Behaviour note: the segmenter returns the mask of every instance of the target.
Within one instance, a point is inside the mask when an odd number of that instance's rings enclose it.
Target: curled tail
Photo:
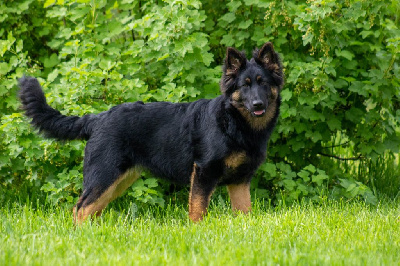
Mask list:
[[[23,109],[27,112],[24,113],[33,120],[31,123],[48,137],[63,140],[84,139],[88,140],[92,132],[95,120],[94,115],[86,115],[82,117],[74,116],[68,116],[62,115],[59,111],[54,109],[47,104],[45,96],[37,79],[32,77],[24,77],[19,80],[19,85],[20,89],[19,93],[19,97],[23,105]]]

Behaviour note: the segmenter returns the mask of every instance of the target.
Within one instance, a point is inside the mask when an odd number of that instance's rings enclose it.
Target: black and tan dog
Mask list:
[[[103,209],[140,177],[140,169],[148,169],[157,176],[179,183],[190,184],[189,207],[189,218],[194,221],[200,221],[206,212],[212,194],[217,185],[227,185],[233,210],[246,213],[251,209],[250,194],[250,181],[253,174],[266,157],[267,143],[278,119],[280,102],[280,93],[283,83],[283,74],[280,60],[271,43],[267,43],[254,51],[252,60],[247,60],[244,54],[233,48],[228,48],[220,84],[222,95],[212,100],[204,99],[189,103],[175,103],[162,102],[148,103],[138,102],[122,104],[96,115],[90,114],[82,117],[72,116],[65,116],[48,105],[41,87],[35,78],[24,77],[19,81],[21,101],[28,117],[32,118],[32,124],[48,137],[61,140],[84,139],[88,141],[85,150],[83,192],[74,209],[74,221],[80,223],[92,214],[100,215]]]

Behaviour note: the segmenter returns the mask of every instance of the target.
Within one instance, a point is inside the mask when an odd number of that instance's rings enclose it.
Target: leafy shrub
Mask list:
[[[253,186],[258,196],[291,202],[304,198],[317,201],[322,196],[353,198],[362,197],[368,202],[375,203],[377,190],[384,191],[385,187],[369,175],[377,173],[387,157],[394,158],[399,149],[400,93],[400,79],[398,55],[400,50],[399,12],[400,8],[398,2],[353,0],[277,1],[237,0],[226,3],[218,1],[162,1],[127,0],[121,1],[19,0],[0,3],[0,120],[0,189],[17,189],[22,185],[43,189],[52,203],[64,202],[73,203],[81,188],[82,158],[85,143],[76,141],[61,143],[43,139],[35,134],[18,108],[16,80],[24,74],[39,76],[50,105],[69,115],[79,115],[106,110],[113,105],[129,101],[190,101],[200,98],[212,98],[219,94],[218,83],[226,46],[234,46],[247,52],[267,41],[272,41],[283,58],[287,83],[282,92],[282,106],[279,124],[271,139],[268,158],[255,176]],[[129,189],[127,195],[145,203],[162,204],[162,186],[150,175]],[[398,169],[398,160],[392,160],[391,168]],[[400,173],[394,171],[385,171],[395,178]],[[400,186],[399,182],[388,182]]]

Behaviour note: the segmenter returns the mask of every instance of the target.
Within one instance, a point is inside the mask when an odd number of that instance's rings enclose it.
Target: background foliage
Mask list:
[[[69,115],[81,115],[105,110],[116,104],[129,101],[191,101],[201,98],[213,98],[219,94],[218,83],[226,47],[233,46],[246,51],[249,56],[253,48],[271,40],[284,61],[286,84],[282,92],[282,106],[279,124],[271,139],[267,159],[255,176],[252,191],[256,196],[275,202],[291,202],[304,198],[317,202],[325,197],[361,198],[370,203],[376,203],[378,195],[384,194],[392,198],[399,195],[400,183],[399,154],[400,140],[400,69],[399,65],[400,39],[399,21],[400,5],[398,1],[341,0],[273,1],[243,0],[225,2],[221,1],[174,0],[158,1],[132,0],[101,1],[81,0],[17,0],[0,2],[0,198],[16,192],[45,193],[49,202],[73,204],[81,189],[83,151],[85,143],[78,141],[62,143],[44,139],[37,135],[19,109],[16,80],[24,74],[39,77],[50,105]],[[145,172],[143,180],[135,183],[125,196],[146,204],[161,204],[172,189]]]

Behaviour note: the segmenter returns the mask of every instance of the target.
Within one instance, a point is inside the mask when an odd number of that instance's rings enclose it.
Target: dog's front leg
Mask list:
[[[251,209],[250,185],[250,182],[245,182],[247,183],[239,184],[232,184],[227,186],[231,202],[232,208],[233,211],[236,212],[240,211],[244,213],[248,213]]]
[[[212,194],[216,186],[217,180],[209,176],[204,170],[199,168],[196,164],[194,164],[193,171],[191,177],[191,184],[189,198],[189,217],[193,222],[197,222],[202,220],[204,215],[206,215],[210,200]]]

